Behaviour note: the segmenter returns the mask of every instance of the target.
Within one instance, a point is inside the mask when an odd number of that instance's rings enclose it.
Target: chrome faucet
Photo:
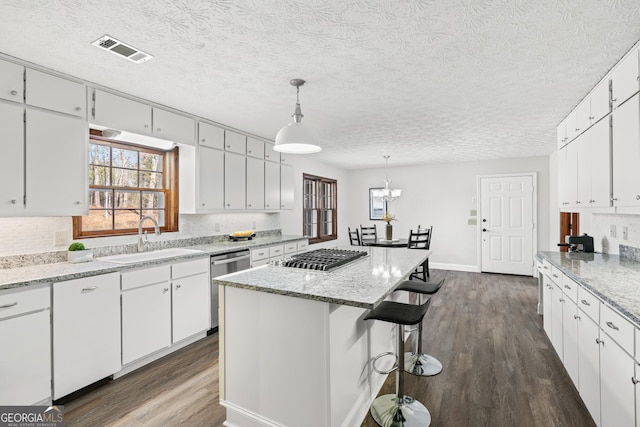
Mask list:
[[[161,232],[158,223],[153,217],[149,216],[144,216],[139,220],[138,231],[138,252],[142,252],[144,248],[143,236],[142,229],[143,222],[147,219],[151,220],[155,227],[155,234],[160,236]],[[148,243],[147,231],[144,231],[144,241]]]

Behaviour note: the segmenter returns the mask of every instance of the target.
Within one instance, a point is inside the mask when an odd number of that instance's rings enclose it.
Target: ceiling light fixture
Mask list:
[[[305,80],[299,79],[293,79],[289,81],[291,85],[296,87],[297,97],[295,111],[293,115],[294,121],[285,126],[279,130],[276,136],[274,149],[279,152],[297,154],[309,154],[321,151],[323,149],[317,143],[317,137],[313,131],[307,125],[303,126],[301,122],[303,117],[300,106],[299,99],[299,87],[305,84]]]
[[[385,168],[385,173],[386,177],[384,182],[386,186],[382,189],[377,189],[373,190],[373,196],[376,197],[381,198],[388,202],[392,202],[401,196],[402,189],[391,189],[390,186],[391,180],[388,179],[388,163],[389,155],[385,155],[384,157],[386,161]]]

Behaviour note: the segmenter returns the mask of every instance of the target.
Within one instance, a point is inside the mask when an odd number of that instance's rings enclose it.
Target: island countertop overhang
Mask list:
[[[400,248],[359,247],[355,249],[369,252],[367,256],[329,272],[291,268],[273,265],[268,265],[230,274],[213,279],[214,284],[234,287],[300,298],[369,309],[374,308],[390,294],[400,282],[408,279],[410,274],[431,255],[431,251]],[[345,249],[354,249],[354,247],[346,247]]]

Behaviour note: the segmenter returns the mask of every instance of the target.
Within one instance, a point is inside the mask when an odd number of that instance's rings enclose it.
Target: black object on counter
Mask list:
[[[568,242],[571,246],[569,250],[573,252],[577,252],[594,253],[594,245],[593,236],[588,236],[586,233],[581,236],[569,236]]]

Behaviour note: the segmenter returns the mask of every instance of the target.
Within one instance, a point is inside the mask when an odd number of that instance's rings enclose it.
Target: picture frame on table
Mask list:
[[[378,187],[374,188],[369,188],[369,220],[382,220],[387,208],[386,202],[381,195],[382,187]]]

